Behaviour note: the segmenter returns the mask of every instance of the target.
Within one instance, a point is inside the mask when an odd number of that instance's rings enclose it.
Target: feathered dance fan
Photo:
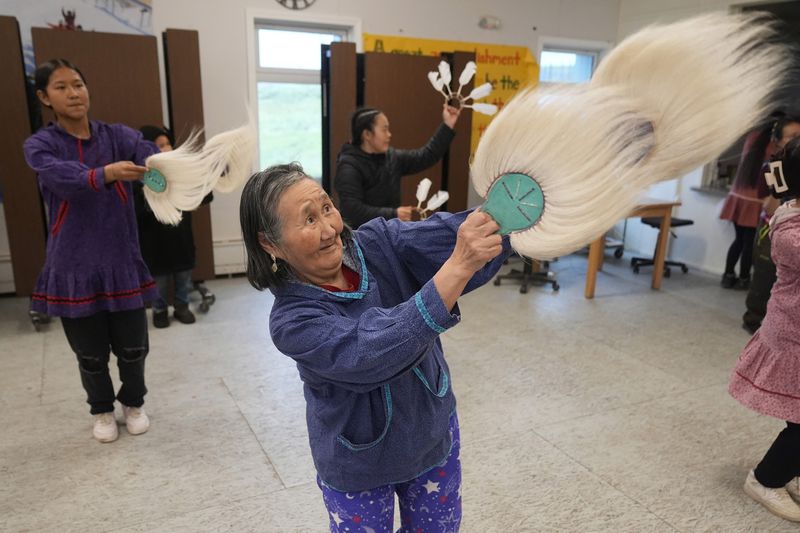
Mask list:
[[[144,177],[144,195],[156,218],[166,224],[178,225],[182,217],[182,212],[195,210],[210,191],[229,192],[241,185],[250,175],[256,154],[257,144],[255,127],[252,121],[246,125],[214,136],[201,147],[198,133],[194,134],[177,149],[149,156],[144,164],[149,168]]]
[[[511,234],[511,243],[521,254],[543,260],[569,254],[598,238],[633,209],[647,187],[659,181],[676,178],[714,158],[762,120],[778,104],[774,100],[792,61],[789,47],[777,43],[778,32],[772,22],[756,16],[711,14],[668,25],[648,27],[624,40],[601,63],[589,84],[526,89],[504,107],[487,129],[478,146],[471,168],[471,178],[477,192],[487,199],[483,208],[499,222],[502,234]]]
[[[419,201],[416,207],[421,219],[425,219],[434,211],[446,203],[449,198],[449,193],[441,190],[437,192],[429,198],[428,197],[429,192],[433,182],[427,178],[423,178],[418,185],[416,193],[416,199]],[[422,208],[422,202],[426,202],[425,208]]]
[[[440,61],[437,71],[428,72],[428,78],[435,89],[443,95],[446,102],[453,107],[471,108],[475,111],[488,115],[494,115],[497,111],[497,105],[475,101],[489,95],[493,89],[491,83],[485,83],[474,89],[466,96],[461,95],[462,88],[470,82],[477,70],[475,62],[469,60],[459,78],[459,86],[457,92],[452,92],[449,86],[451,79],[450,65],[445,61]],[[472,104],[466,103],[472,99]]]

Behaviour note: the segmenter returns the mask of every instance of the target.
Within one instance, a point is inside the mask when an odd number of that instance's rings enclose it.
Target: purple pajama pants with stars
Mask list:
[[[443,464],[435,467],[411,481],[388,485],[361,492],[339,492],[325,485],[317,478],[330,519],[330,532],[335,533],[392,533],[394,516],[395,492],[399,498],[401,526],[397,533],[457,533],[460,525],[462,509],[461,492],[460,437],[456,413],[450,417],[450,428],[453,438],[453,445],[450,453]]]

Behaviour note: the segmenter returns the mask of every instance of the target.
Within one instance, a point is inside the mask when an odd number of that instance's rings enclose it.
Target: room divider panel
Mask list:
[[[199,35],[197,31],[168,29],[162,34],[163,38],[169,115],[169,122],[175,134],[178,145],[194,130],[203,128],[204,122],[199,47]],[[196,266],[193,273],[194,280],[205,280],[214,278],[214,259],[210,209],[210,205],[202,205],[192,213],[192,222],[196,253]]]
[[[327,135],[323,142],[323,188],[331,194],[338,203],[335,193],[336,158],[343,144],[350,140],[350,116],[357,106],[357,57],[355,44],[347,42],[335,42],[330,45],[329,50],[323,58],[322,67],[323,101],[323,135]]]
[[[30,295],[45,257],[45,237],[46,231],[42,206],[35,174],[26,164],[22,150],[23,141],[32,133],[27,101],[27,90],[19,26],[15,17],[0,16],[0,71],[4,72],[0,79],[0,114],[3,118],[3,126],[0,130],[0,185],[3,195],[3,205],[8,236],[15,290],[18,295]]]
[[[161,92],[156,38],[151,36],[97,32],[67,31],[38,28],[32,28],[34,55],[37,64],[56,58],[65,58],[80,68],[86,79],[91,97],[91,118],[111,123],[122,123],[136,129],[145,124],[163,124]],[[51,112],[45,111],[45,124],[53,118]]]

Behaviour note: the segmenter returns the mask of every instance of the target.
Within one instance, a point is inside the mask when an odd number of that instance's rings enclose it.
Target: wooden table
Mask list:
[[[660,290],[664,269],[664,265],[670,233],[672,208],[682,204],[676,201],[646,200],[635,208],[627,217],[661,217],[662,220],[659,233],[657,251],[654,264],[651,288]],[[590,299],[594,297],[597,273],[602,267],[605,245],[605,235],[591,243],[589,250],[589,256],[587,270],[585,292],[585,298]]]

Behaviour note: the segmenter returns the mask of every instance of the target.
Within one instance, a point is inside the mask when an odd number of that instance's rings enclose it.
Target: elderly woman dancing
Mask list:
[[[395,493],[399,497],[402,531],[458,531],[461,515],[459,436],[456,403],[439,336],[460,321],[457,297],[488,282],[510,252],[509,240],[497,234],[499,227],[489,215],[476,211],[453,214],[439,213],[420,223],[375,219],[352,231],[345,224],[326,192],[297,164],[273,166],[252,176],[243,191],[239,214],[248,256],[247,278],[257,290],[270,289],[276,299],[270,315],[270,334],[278,350],[295,360],[304,385],[310,445],[332,532],[360,526],[366,531],[392,531]]]

